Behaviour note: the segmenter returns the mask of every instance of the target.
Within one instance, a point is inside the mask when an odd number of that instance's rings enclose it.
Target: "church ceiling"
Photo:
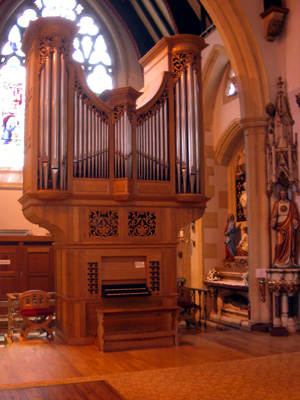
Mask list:
[[[213,23],[206,11],[198,0],[105,0],[120,20],[125,27],[134,43],[139,57],[145,55],[162,37],[166,37],[178,34],[192,34],[199,35],[203,34],[212,28]]]
[[[162,37],[166,37],[178,34],[192,34],[205,36],[206,33],[214,28],[213,22],[199,0],[94,0],[101,5],[104,1],[120,21],[127,31],[132,40],[137,52],[139,58],[144,56]],[[33,2],[29,0],[0,0],[0,22],[2,13],[18,4],[26,5]],[[82,2],[77,0],[77,4]]]

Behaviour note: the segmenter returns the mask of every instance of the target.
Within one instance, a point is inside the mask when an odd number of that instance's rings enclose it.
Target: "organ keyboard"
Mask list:
[[[118,284],[116,285],[102,285],[102,297],[125,297],[146,296],[150,296],[152,292],[150,292],[145,284]]]

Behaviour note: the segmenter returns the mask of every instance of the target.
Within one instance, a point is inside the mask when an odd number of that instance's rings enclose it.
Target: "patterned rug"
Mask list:
[[[108,382],[122,395],[128,400],[233,400],[300,400],[300,352],[263,357],[252,358],[227,362],[223,362],[178,368],[172,368],[97,376],[64,380],[63,383],[93,381],[101,379]],[[0,390],[14,387],[23,387],[60,384],[60,380],[14,385],[0,385]]]

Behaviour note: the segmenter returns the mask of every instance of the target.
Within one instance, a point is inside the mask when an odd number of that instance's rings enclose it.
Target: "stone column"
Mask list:
[[[247,209],[249,236],[249,253],[248,257],[249,273],[249,299],[251,303],[251,323],[269,323],[271,320],[271,302],[268,296],[265,302],[261,302],[260,296],[259,285],[256,276],[256,269],[268,269],[271,263],[270,256],[270,238],[269,215],[269,199],[267,195],[265,142],[268,123],[268,118],[261,117],[259,118],[246,118],[241,121],[244,131],[245,139],[247,190]]]

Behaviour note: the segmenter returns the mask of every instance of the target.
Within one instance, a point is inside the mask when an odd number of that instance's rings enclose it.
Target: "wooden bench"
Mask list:
[[[152,307],[131,308],[121,309],[113,308],[109,309],[105,308],[97,308],[98,324],[98,346],[101,351],[112,351],[125,350],[149,347],[158,347],[174,345],[178,345],[178,306],[150,306]]]

